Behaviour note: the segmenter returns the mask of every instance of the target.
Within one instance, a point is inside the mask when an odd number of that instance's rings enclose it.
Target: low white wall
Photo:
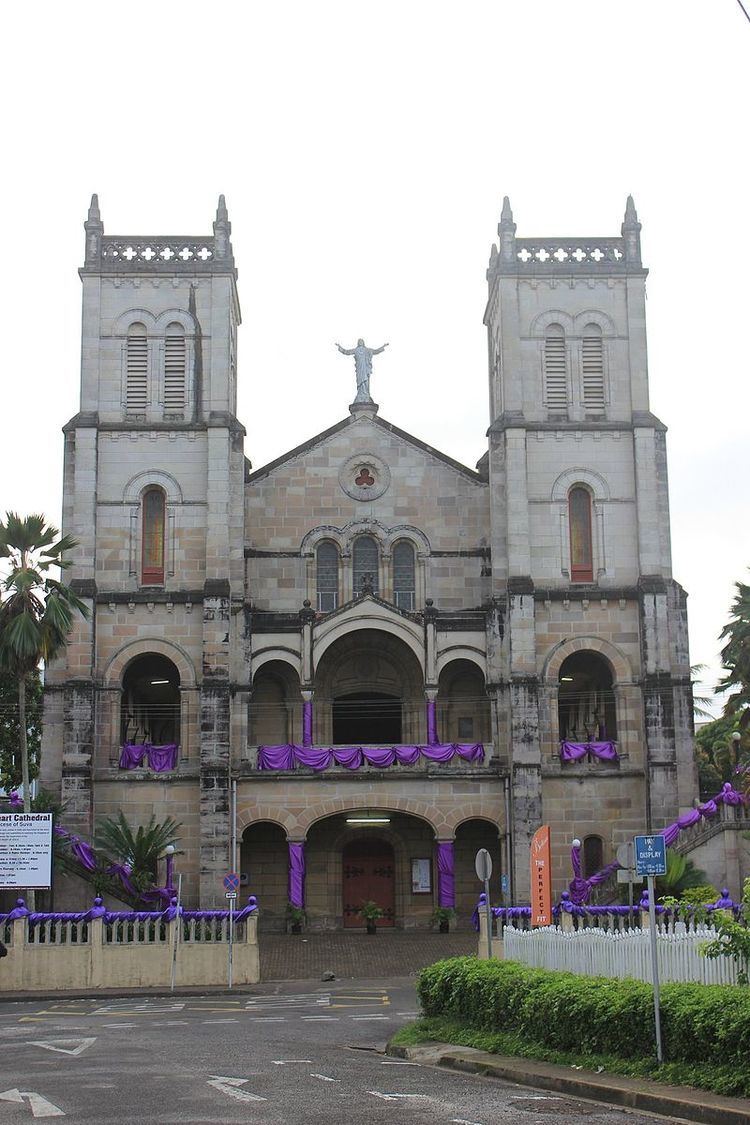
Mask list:
[[[84,931],[81,924],[62,923],[54,941],[30,941],[26,919],[14,920],[7,957],[0,961],[0,990],[9,992],[170,986],[174,935],[173,924],[166,923],[166,940],[107,942],[104,922],[99,918],[88,922],[87,941],[73,940]],[[202,986],[227,984],[228,942],[220,940],[205,941],[189,940],[178,942],[175,979],[176,986]],[[243,922],[233,943],[233,983],[237,985],[256,983],[261,979],[257,935],[257,915],[252,915]]]

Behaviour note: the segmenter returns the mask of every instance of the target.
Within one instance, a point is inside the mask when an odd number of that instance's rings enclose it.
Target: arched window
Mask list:
[[[129,326],[126,344],[126,373],[125,406],[127,412],[131,414],[145,414],[148,403],[148,340],[145,326],[141,323],[136,323]]]
[[[160,654],[148,653],[134,659],[128,666],[123,677],[121,703],[121,743],[143,744],[148,743],[158,746],[180,743],[180,678],[178,670],[171,660]]]
[[[377,594],[379,589],[379,552],[376,540],[370,536],[360,536],[355,541],[353,547],[353,589],[355,597],[362,596],[364,586],[371,588],[372,592]]]
[[[545,333],[544,350],[545,399],[548,411],[555,413],[567,413],[568,405],[567,366],[567,356],[565,335],[562,327],[558,324],[550,324]]]
[[[144,492],[142,500],[142,559],[141,572],[143,585],[160,585],[164,584],[165,532],[165,497],[162,490],[154,487]]]
[[[563,661],[559,675],[558,706],[559,734],[561,741],[587,743],[617,740],[615,696],[613,686],[613,678],[610,666],[599,653],[585,650],[572,654]]]
[[[597,872],[601,870],[604,865],[603,858],[603,842],[602,838],[596,835],[590,835],[583,838],[582,853],[582,872],[584,878],[588,878]]]
[[[184,330],[181,324],[175,322],[168,325],[166,330],[164,358],[164,382],[163,401],[165,413],[170,414],[176,413],[182,415],[185,407],[186,393],[186,342]]]
[[[589,324],[585,327],[582,342],[583,403],[585,411],[597,414],[603,413],[605,404],[603,342],[601,328],[595,324]]]
[[[330,612],[336,609],[338,605],[339,568],[339,553],[336,544],[330,541],[323,541],[318,545],[316,553],[316,574],[317,608],[319,612]]]
[[[413,611],[415,606],[415,554],[413,545],[409,541],[402,540],[395,544],[393,552],[393,578],[394,602],[398,608],[408,611]]]
[[[585,487],[578,485],[571,489],[568,496],[570,538],[571,582],[593,582],[593,563],[591,497],[589,492]]]

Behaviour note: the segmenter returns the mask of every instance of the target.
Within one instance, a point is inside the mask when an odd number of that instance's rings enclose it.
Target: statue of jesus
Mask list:
[[[368,348],[364,343],[363,339],[359,337],[356,347],[347,350],[337,343],[338,350],[345,355],[353,355],[355,359],[355,367],[357,391],[355,402],[362,403],[372,402],[370,391],[370,377],[372,373],[372,356],[383,352],[388,345],[388,342],[378,348]]]

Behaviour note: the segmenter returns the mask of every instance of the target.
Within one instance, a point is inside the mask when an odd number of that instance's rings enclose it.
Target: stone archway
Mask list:
[[[331,745],[388,744],[417,742],[425,738],[423,677],[419,663],[410,648],[395,635],[376,629],[362,629],[344,635],[326,650],[316,670],[315,685],[315,739],[318,744]]]

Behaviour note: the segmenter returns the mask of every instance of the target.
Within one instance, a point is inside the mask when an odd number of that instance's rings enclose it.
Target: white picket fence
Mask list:
[[[610,930],[595,928],[566,932],[556,926],[530,930],[523,930],[508,926],[503,929],[504,957],[534,967],[571,972],[583,975],[634,979],[651,982],[650,938],[648,929]],[[661,982],[695,982],[707,984],[737,984],[737,965],[729,958],[708,959],[698,952],[705,942],[716,937],[716,931],[712,927],[701,925],[687,927],[684,923],[678,923],[669,929],[657,933],[657,958]]]

